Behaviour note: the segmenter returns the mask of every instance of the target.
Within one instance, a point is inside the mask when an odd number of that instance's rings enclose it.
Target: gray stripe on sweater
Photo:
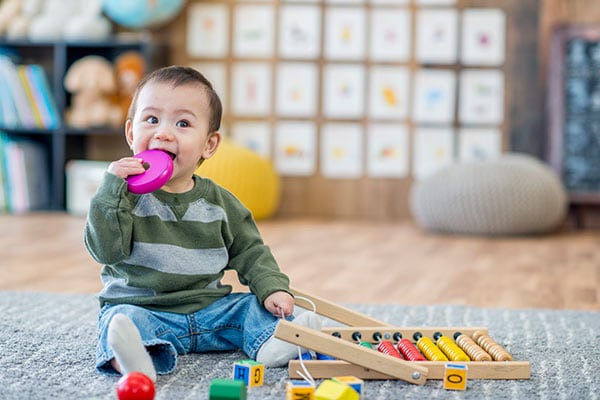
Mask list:
[[[161,272],[185,275],[193,275],[214,274],[219,272],[225,268],[228,262],[228,254],[226,248],[198,249],[188,249],[173,245],[135,242],[130,257],[125,262],[132,265],[137,265],[156,270]]]

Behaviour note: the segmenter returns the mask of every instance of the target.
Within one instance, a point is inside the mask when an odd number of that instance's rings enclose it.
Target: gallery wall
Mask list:
[[[511,143],[518,127],[539,124],[540,118],[523,117],[522,103],[540,94],[537,90],[527,91],[524,86],[537,66],[537,52],[530,49],[538,40],[516,40],[514,35],[531,28],[526,19],[537,20],[532,8],[515,1],[398,0],[266,1],[209,0],[189,2],[187,11],[169,28],[173,63],[191,65],[205,73],[219,91],[225,107],[222,131],[225,135],[271,159],[283,178],[283,194],[280,216],[297,216],[396,219],[409,217],[408,197],[412,181],[424,178],[451,162],[484,159],[515,148]],[[516,64],[515,52],[533,59],[533,68]],[[535,154],[540,150],[525,140],[521,140],[519,150]]]

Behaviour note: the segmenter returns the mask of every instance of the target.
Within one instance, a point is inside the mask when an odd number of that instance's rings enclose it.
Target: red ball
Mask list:
[[[138,372],[132,372],[126,375],[125,375],[119,379],[116,389],[117,391],[117,396],[119,400],[153,400],[155,395],[155,386],[151,379],[145,374]]]

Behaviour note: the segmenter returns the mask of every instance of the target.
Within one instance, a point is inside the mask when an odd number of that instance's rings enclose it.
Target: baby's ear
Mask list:
[[[217,131],[210,133],[207,142],[207,144],[202,154],[202,158],[205,159],[211,158],[217,150],[219,145],[221,141],[221,134]]]

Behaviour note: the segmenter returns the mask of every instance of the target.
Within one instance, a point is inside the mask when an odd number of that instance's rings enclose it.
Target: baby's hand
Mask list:
[[[294,305],[294,299],[289,293],[281,291],[273,293],[266,298],[264,302],[265,309],[277,317],[282,317],[282,310],[285,317],[289,316],[293,313]]]
[[[125,179],[131,175],[135,175],[143,173],[145,170],[142,162],[143,160],[139,158],[131,157],[125,157],[121,159],[113,162],[109,166],[107,171],[112,174]]]

